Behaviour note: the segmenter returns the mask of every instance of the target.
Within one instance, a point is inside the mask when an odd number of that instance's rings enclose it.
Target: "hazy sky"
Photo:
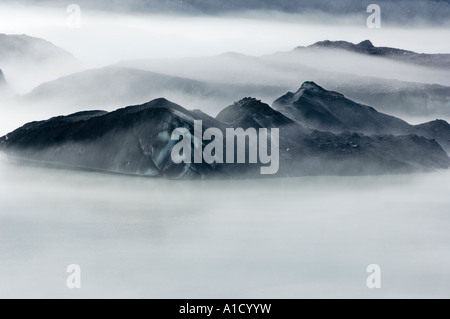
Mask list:
[[[0,32],[10,34],[25,33],[33,36],[42,37],[68,50],[89,66],[102,66],[125,59],[146,58],[157,58],[213,55],[231,51],[235,51],[247,54],[258,55],[291,49],[300,45],[308,45],[324,39],[337,40],[346,40],[356,42],[366,39],[372,40],[375,45],[393,46],[423,52],[450,52],[450,42],[443,40],[450,38],[450,28],[440,25],[424,23],[428,19],[423,19],[413,25],[392,24],[387,22],[379,29],[369,29],[366,24],[368,14],[365,7],[357,6],[359,10],[351,10],[349,15],[337,14],[333,15],[327,5],[322,12],[292,14],[263,11],[242,13],[225,13],[221,15],[193,15],[155,14],[148,10],[143,12],[127,11],[93,10],[86,6],[81,5],[81,29],[72,29],[67,26],[68,13],[65,6],[59,5],[36,6],[2,3],[0,7]],[[382,21],[386,10],[382,9]],[[445,10],[448,6],[440,4]]]
[[[342,16],[352,14],[360,14],[370,4],[374,3],[380,5],[384,10],[383,14],[386,21],[393,23],[412,24],[418,20],[422,20],[435,24],[446,24],[450,15],[450,5],[448,0],[348,0],[248,0],[132,0],[125,1],[113,0],[78,0],[74,2],[87,8],[98,9],[105,11],[121,11],[154,13],[159,12],[172,12],[180,14],[215,15],[251,10],[269,10],[292,13],[302,13],[321,12],[336,16]],[[53,0],[5,0],[7,2],[58,6],[65,6],[69,3]]]
[[[330,298],[447,298],[450,292],[450,267],[449,199],[450,176],[447,171],[424,175],[364,177],[315,177],[246,181],[207,181],[179,182],[7,165],[0,161],[0,232],[2,236],[0,243],[0,297],[89,298]],[[66,266],[75,263],[81,266],[82,272],[82,289],[72,290],[66,288]],[[367,289],[367,266],[374,263],[382,266],[382,289]]]

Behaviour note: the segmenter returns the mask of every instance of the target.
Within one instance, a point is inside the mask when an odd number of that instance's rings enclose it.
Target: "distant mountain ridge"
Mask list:
[[[77,112],[80,105],[93,105],[110,110],[125,105],[137,104],[163,96],[184,105],[205,109],[209,112],[219,112],[221,107],[237,96],[256,96],[261,99],[271,101],[285,92],[292,89],[290,83],[297,83],[312,79],[361,103],[374,106],[379,110],[402,117],[406,116],[440,118],[450,115],[450,86],[431,84],[436,82],[418,83],[363,76],[357,76],[314,69],[315,65],[301,65],[302,56],[293,53],[315,50],[327,51],[331,48],[339,48],[344,52],[357,53],[365,57],[383,57],[382,60],[403,61],[406,68],[415,65],[419,67],[431,66],[438,72],[448,70],[449,54],[424,55],[405,50],[390,48],[376,47],[368,40],[355,44],[344,41],[321,41],[308,47],[296,49],[281,56],[283,62],[272,60],[273,56],[254,57],[233,53],[203,59],[188,59],[177,67],[177,63],[169,60],[168,65],[158,62],[155,70],[139,69],[138,64],[133,67],[123,64],[80,72],[81,70],[70,54],[47,41],[23,35],[1,35],[4,51],[18,52],[18,56],[35,55],[37,60],[46,61],[30,65],[19,59],[18,63],[8,64],[3,69],[8,76],[9,88],[22,95],[15,103],[40,107],[41,102],[45,105],[58,105],[60,112]],[[210,70],[209,74],[217,74],[217,76],[204,78],[196,76],[196,70]],[[38,43],[42,50],[19,49],[29,47],[32,42]],[[178,72],[167,71],[173,64]],[[405,74],[396,69],[395,74]],[[65,56],[62,62],[57,56]],[[293,65],[291,61],[297,61],[299,65]],[[199,65],[192,65],[195,60]],[[436,68],[436,60],[440,67]],[[215,63],[221,67],[215,68]],[[211,58],[214,62],[208,62]]]
[[[12,87],[19,91],[27,91],[41,83],[47,81],[52,80],[63,75],[74,72],[80,69],[82,65],[72,54],[48,41],[43,39],[29,36],[24,34],[20,35],[12,35],[0,34],[0,67],[7,73]]]
[[[313,82],[305,82],[296,93],[288,93],[274,102],[275,109],[253,98],[245,98],[222,110],[215,119],[200,111],[190,111],[165,99],[160,98],[144,104],[127,107],[111,112],[98,111],[82,112],[38,122],[32,122],[0,138],[0,150],[23,159],[38,161],[47,164],[144,176],[154,176],[183,179],[211,177],[240,178],[260,176],[257,164],[207,164],[203,162],[196,164],[174,164],[170,156],[172,147],[178,142],[170,139],[173,130],[182,127],[193,133],[194,120],[203,120],[203,131],[209,128],[217,128],[223,132],[230,127],[280,128],[280,170],[276,176],[331,175],[359,175],[415,172],[449,168],[450,159],[437,140],[445,141],[450,134],[450,125],[444,121],[431,122],[415,127],[401,120],[378,112],[372,108],[348,100],[340,93],[328,91]],[[248,144],[247,151],[256,146]],[[299,110],[298,114],[287,110]]]
[[[64,110],[65,106],[70,109],[79,105],[95,105],[101,108],[112,106],[118,107],[122,105],[140,103],[163,96],[169,99],[178,100],[187,97],[198,109],[202,106],[213,106],[217,104],[221,107],[221,100],[229,101],[236,96],[254,95],[263,90],[266,95],[261,97],[266,98],[270,95],[278,95],[285,91],[284,87],[271,86],[223,84],[218,82],[195,80],[177,76],[173,76],[132,68],[111,66],[98,69],[94,69],[72,74],[41,85],[22,97],[22,101],[29,103],[53,103],[59,105]]]
[[[369,40],[365,40],[357,44],[345,41],[334,41],[326,40],[317,42],[307,47],[306,49],[338,49],[370,56],[388,58],[403,62],[432,67],[450,69],[450,54],[430,54],[418,53],[411,51],[388,47],[377,47]],[[304,47],[299,47],[295,50],[300,50],[305,49]]]
[[[29,36],[25,34],[17,35],[0,34],[0,61],[3,61],[13,59],[18,60],[31,58],[37,62],[44,62],[53,59],[60,59],[77,61],[72,54],[48,41],[43,39]]]
[[[241,86],[254,85],[274,87],[278,86],[282,91],[276,90],[270,91],[263,89],[256,93],[237,94],[241,96],[252,96],[271,102],[285,92],[293,90],[292,83],[302,83],[306,81],[314,81],[322,84],[330,89],[344,94],[349,98],[360,103],[373,106],[378,110],[404,118],[418,117],[432,119],[450,116],[450,66],[448,54],[437,54],[428,59],[428,55],[415,54],[418,58],[405,57],[401,54],[394,57],[358,53],[352,50],[334,49],[319,47],[306,47],[260,56],[253,56],[231,53],[202,58],[169,59],[126,61],[119,63],[123,67],[139,69],[151,72],[192,79],[204,82],[219,82]],[[358,46],[349,42],[342,41],[346,46],[357,47],[359,51],[374,45],[367,41]],[[220,107],[227,104],[231,99],[221,101]],[[330,43],[334,45],[333,41],[324,41],[319,44]],[[398,50],[398,52],[411,52],[404,50]]]

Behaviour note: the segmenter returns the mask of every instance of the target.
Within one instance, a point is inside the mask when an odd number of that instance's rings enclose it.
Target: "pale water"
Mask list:
[[[0,297],[74,297],[227,298],[374,297],[450,297],[450,172],[444,171],[423,175],[371,177],[317,177],[248,181],[172,181],[19,166],[0,161]],[[381,289],[368,289],[366,285],[366,268],[370,263],[382,266]],[[70,263],[81,266],[81,289],[68,289],[66,268]]]

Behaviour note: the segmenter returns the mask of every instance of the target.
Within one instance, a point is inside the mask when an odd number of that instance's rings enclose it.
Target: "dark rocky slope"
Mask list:
[[[170,140],[170,136],[173,130],[180,127],[185,127],[193,131],[193,120],[203,120],[206,126],[217,126],[221,124],[205,114],[197,111],[188,111],[179,106],[164,99],[158,99],[142,105],[129,107],[109,113],[102,111],[94,111],[77,113],[72,115],[53,118],[46,121],[30,123],[0,139],[0,147],[8,152],[24,158],[36,160],[46,163],[62,164],[76,167],[103,170],[112,172],[150,176],[166,176],[176,178],[187,178],[193,175],[205,174],[213,168],[205,164],[196,165],[174,165],[170,159],[170,151],[175,142]]]
[[[142,105],[132,106],[112,112],[94,111],[77,113],[69,116],[52,118],[46,121],[30,123],[0,139],[0,150],[17,157],[49,164],[61,164],[66,166],[145,176],[161,176],[180,179],[204,177],[258,177],[261,164],[208,164],[204,162],[196,164],[175,164],[171,158],[171,149],[177,142],[170,139],[172,132],[177,128],[186,128],[193,134],[195,120],[203,120],[203,132],[209,128],[218,128],[222,133],[228,128],[279,128],[280,168],[276,176],[385,174],[424,171],[449,167],[450,159],[433,136],[447,136],[447,124],[439,122],[414,127],[400,120],[377,112],[373,109],[347,100],[340,94],[327,91],[312,83],[305,83],[300,91],[305,98],[293,106],[302,109],[299,113],[282,113],[255,99],[246,98],[224,109],[215,119],[199,111],[189,111],[164,99],[158,99]],[[278,100],[274,105],[287,105],[298,100],[293,93]],[[251,144],[246,149],[247,153],[257,146]],[[309,107],[314,112],[306,112]]]
[[[439,125],[425,124],[421,126],[413,126],[398,118],[378,112],[372,107],[360,104],[348,99],[343,95],[339,93],[326,90],[313,82],[305,82],[296,93],[289,92],[273,102],[273,108],[278,111],[297,122],[302,124],[311,129],[336,133],[351,132],[363,133],[368,135],[377,134],[409,135],[414,134],[428,138],[435,139],[450,153],[449,141],[450,131],[450,125],[444,121],[439,121]]]

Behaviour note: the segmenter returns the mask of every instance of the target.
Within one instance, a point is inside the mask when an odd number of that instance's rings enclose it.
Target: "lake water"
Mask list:
[[[81,298],[85,297],[212,298],[281,298],[320,297],[343,298],[450,297],[450,172],[444,171],[423,175],[370,177],[313,177],[250,181],[172,181],[20,166],[8,163],[3,159],[0,163],[0,297],[48,297]],[[381,268],[381,289],[368,289],[366,284],[368,264],[378,264]],[[66,268],[70,263],[81,266],[81,289],[68,289]]]

